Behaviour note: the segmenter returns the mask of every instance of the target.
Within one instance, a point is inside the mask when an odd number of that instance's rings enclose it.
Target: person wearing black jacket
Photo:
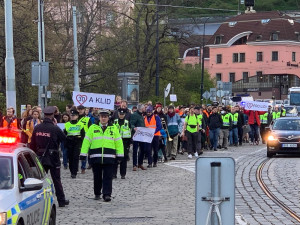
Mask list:
[[[215,106],[213,106],[212,113],[209,117],[208,120],[208,126],[210,130],[209,134],[211,146],[211,150],[213,147],[214,151],[217,151],[218,141],[220,129],[222,125],[223,122],[222,121],[221,115],[217,112],[217,107]]]
[[[43,109],[44,117],[43,122],[35,127],[32,135],[31,146],[32,150],[36,153],[41,161],[47,174],[50,169],[50,172],[54,185],[57,198],[59,205],[59,207],[63,207],[69,204],[69,200],[65,200],[65,196],[61,182],[60,169],[61,165],[58,148],[60,143],[65,141],[66,137],[62,130],[58,126],[54,125],[53,121],[55,109],[53,106],[49,106]]]
[[[122,100],[120,105],[120,109],[123,109],[125,112],[125,119],[129,121],[130,121],[131,114],[127,107],[127,102],[126,100]],[[113,124],[115,120],[118,119],[119,119],[118,110],[115,110],[113,114],[110,119],[110,120]]]
[[[238,137],[239,145],[241,146],[243,142],[243,128],[245,125],[244,116],[243,112],[240,111],[240,108],[237,104],[235,107],[235,112],[239,113],[238,114],[238,120],[237,124],[238,132]]]

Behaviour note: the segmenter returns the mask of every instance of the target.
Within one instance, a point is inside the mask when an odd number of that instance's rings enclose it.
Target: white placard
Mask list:
[[[173,102],[177,102],[177,95],[175,94],[170,94],[170,101]]]
[[[133,141],[137,141],[142,142],[151,143],[153,139],[154,135],[155,129],[143,127],[137,127],[137,129],[133,137]]]
[[[57,126],[62,130],[66,129],[65,128],[65,123],[57,123]]]
[[[78,92],[73,91],[73,99],[72,97],[75,106],[84,105],[82,106],[89,107],[94,107],[106,109],[114,110],[114,105],[115,95],[97,94],[94,93]]]
[[[252,101],[248,101],[243,103],[244,104],[244,108],[247,110],[260,111],[268,111],[268,107],[269,103],[267,102],[262,102]]]

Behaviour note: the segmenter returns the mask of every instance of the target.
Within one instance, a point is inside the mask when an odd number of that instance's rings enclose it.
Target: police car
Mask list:
[[[42,166],[35,153],[31,150],[18,142],[19,142],[18,134],[10,130],[0,130],[0,225],[34,225],[43,224],[56,225],[56,209],[57,203],[54,196],[54,186],[52,181],[47,176]]]

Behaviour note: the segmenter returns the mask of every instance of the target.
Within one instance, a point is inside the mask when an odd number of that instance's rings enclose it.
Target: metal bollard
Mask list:
[[[216,201],[220,201],[215,199],[220,199],[221,196],[220,195],[220,173],[221,162],[212,162],[211,165],[211,191],[213,202],[216,203]],[[213,206],[211,218],[211,224],[214,225],[219,225],[221,221],[219,221],[219,214],[218,216],[219,211],[217,210],[219,210],[218,206],[214,205]]]

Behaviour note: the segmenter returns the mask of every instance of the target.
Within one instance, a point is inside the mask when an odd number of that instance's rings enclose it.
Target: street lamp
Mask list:
[[[204,78],[204,43],[205,45],[204,41],[205,33],[206,23],[209,19],[209,17],[205,20],[203,29],[202,42],[202,58],[201,73],[201,85],[200,90],[201,88],[200,99],[200,104],[202,105],[203,98],[202,98],[204,86],[203,84]]]

